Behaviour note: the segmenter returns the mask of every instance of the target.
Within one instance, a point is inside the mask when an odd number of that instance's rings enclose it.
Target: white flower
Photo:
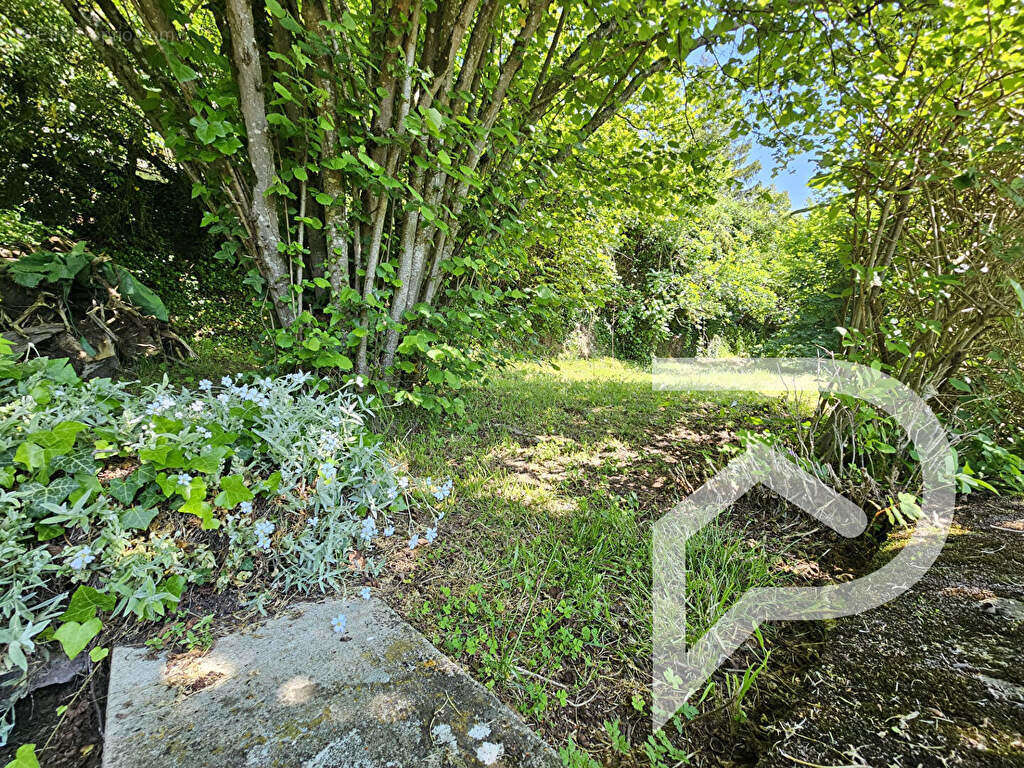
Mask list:
[[[435,526],[426,530],[425,538],[428,543],[433,543],[437,538],[437,527]]]
[[[221,378],[221,385],[227,387],[232,386],[233,382],[232,378],[226,375]]]
[[[240,514],[251,514],[252,510],[252,503],[249,501],[244,501],[239,504],[238,510]]]
[[[443,500],[451,494],[453,487],[453,483],[451,479],[449,479],[437,487],[432,489],[433,496],[438,500]]]
[[[199,389],[206,391],[212,390],[212,383],[210,380],[203,378],[198,384]]]
[[[383,534],[386,538],[390,537],[395,534],[395,529],[393,525],[388,525],[383,529]]]
[[[477,723],[469,730],[468,735],[475,740],[480,740],[485,738],[491,733],[491,729],[489,725],[485,723]]]
[[[274,532],[276,528],[275,523],[265,520],[255,523],[254,528],[257,538],[256,546],[263,551],[269,551],[272,544],[270,537]]]
[[[192,481],[192,477],[186,473],[181,473],[176,475],[175,479],[178,485],[184,487],[189,487]]]
[[[365,600],[369,600],[371,596],[371,591],[369,587],[365,586],[360,590],[360,597]]]
[[[316,515],[307,521],[307,525],[312,528],[314,528],[319,524],[319,519]]]
[[[346,632],[347,618],[344,614],[340,614],[331,620],[332,627],[334,632],[339,634],[343,634]]]
[[[86,546],[81,549],[69,563],[70,567],[74,570],[79,571],[83,570],[87,565],[95,560],[95,558],[89,546]]]
[[[414,550],[419,542],[419,534],[414,534],[410,540],[408,546],[410,550]]]
[[[479,761],[485,765],[492,765],[503,756],[504,752],[503,744],[498,743],[484,742],[477,748],[476,756]]]

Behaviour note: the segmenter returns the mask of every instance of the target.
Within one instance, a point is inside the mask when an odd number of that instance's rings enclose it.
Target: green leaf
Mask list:
[[[94,617],[83,623],[69,621],[61,625],[54,634],[54,638],[59,641],[68,658],[73,660],[88,644],[94,638],[99,634],[103,625],[100,619]]]
[[[261,483],[261,487],[269,496],[275,493],[280,485],[282,478],[280,471],[275,471],[265,480]]]
[[[85,424],[74,421],[60,422],[51,430],[31,433],[30,437],[36,442],[48,449],[60,453],[66,453],[73,447],[77,434],[87,428]]]
[[[283,98],[288,101],[296,101],[291,93],[285,86],[280,83],[275,81],[272,85],[275,91]]]
[[[198,73],[189,66],[173,55],[169,54],[167,58],[172,73],[177,80],[182,83],[194,80],[198,77]]]
[[[135,496],[142,486],[144,482],[140,476],[141,472],[137,471],[123,479],[115,479],[110,481],[106,487],[106,493],[125,506],[131,505]],[[152,470],[152,465],[142,465],[148,467]]]
[[[444,118],[440,112],[434,107],[429,107],[424,114],[424,119],[430,131],[435,135],[440,133],[440,131],[444,124]]]
[[[187,468],[194,471],[201,472],[205,474],[213,474],[218,472],[223,458],[229,453],[229,449],[224,446],[215,446],[206,450],[199,456],[192,458],[188,463]]]
[[[1024,287],[1017,281],[1011,278],[1007,278],[1009,283],[1013,289],[1021,306],[1022,311],[1024,311]]]
[[[160,589],[167,592],[180,599],[186,585],[186,580],[181,574],[175,574],[164,580],[161,584]]]
[[[47,484],[34,491],[29,500],[29,505],[31,509],[38,512],[40,516],[53,514],[45,505],[58,505],[67,500],[70,495],[79,488],[80,482],[74,477],[63,476],[53,479]]]
[[[68,475],[96,475],[97,462],[92,449],[88,448],[83,448],[54,458],[50,462],[52,471],[62,471]]]
[[[165,305],[156,293],[141,283],[125,268],[107,261],[103,266],[108,278],[117,283],[119,292],[148,314],[163,322],[168,322],[169,316]]]
[[[159,511],[156,507],[142,508],[144,507],[133,507],[120,513],[119,518],[121,524],[125,529],[146,530]]]
[[[46,455],[44,449],[34,443],[26,441],[19,446],[14,457],[14,462],[20,463],[28,469],[33,471],[46,466]]]
[[[106,658],[109,654],[109,648],[97,646],[90,650],[89,655],[90,659],[93,663],[97,663]]]
[[[72,596],[67,609],[59,619],[63,622],[86,622],[95,617],[98,611],[108,612],[113,610],[116,604],[115,596],[103,593],[86,585],[80,585]]]
[[[200,478],[194,478],[187,492],[185,503],[178,510],[182,512],[198,516],[201,520],[201,525],[204,530],[216,529],[220,523],[212,516],[213,506],[205,500],[207,488],[205,481]]]
[[[35,753],[35,745],[30,743],[20,746],[17,750],[14,760],[8,763],[5,768],[41,768]]]
[[[241,474],[222,477],[220,482],[221,492],[216,496],[214,503],[219,506],[231,509],[235,507],[242,502],[254,500],[255,496],[251,490],[245,485],[243,476]]]
[[[61,526],[41,523],[37,523],[34,527],[36,532],[37,537],[40,542],[48,541],[63,535],[65,529]]]

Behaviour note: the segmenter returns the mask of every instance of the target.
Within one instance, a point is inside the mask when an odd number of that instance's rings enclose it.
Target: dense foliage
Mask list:
[[[365,426],[370,402],[348,389],[331,392],[304,373],[273,379],[203,381],[193,390],[161,383],[143,389],[106,379],[80,380],[66,361],[43,359],[17,365],[8,356],[0,359],[0,522],[3,672],[21,672],[7,693],[16,699],[34,655],[50,653],[58,645],[72,659],[91,645],[94,661],[106,653],[94,643],[106,624],[109,631],[126,620],[153,621],[172,611],[189,584],[236,590],[257,606],[279,591],[333,591],[344,588],[344,575],[371,575],[382,567],[371,542],[396,534],[417,539],[422,531],[407,513],[411,494],[436,500],[446,498],[451,486],[401,477]],[[1,740],[12,726],[6,701]],[[436,536],[436,522],[431,522],[423,540]]]
[[[124,624],[173,615],[186,588],[200,585],[262,609],[276,592],[342,591],[381,571],[382,540],[398,534],[409,549],[438,537],[434,503],[448,498],[453,485],[401,474],[368,426],[377,409],[410,403],[434,412],[434,428],[480,429],[459,394],[509,357],[604,353],[646,366],[652,356],[837,355],[886,371],[919,392],[943,419],[957,454],[959,492],[1024,492],[1024,21],[1018,0],[847,2],[548,2],[544,0],[8,0],[0,10],[0,634],[4,696],[0,743],[11,729],[9,704],[24,691],[30,667],[57,653],[100,661]],[[798,453],[803,465],[896,525],[914,520],[918,469],[905,433],[865,403],[823,396],[813,413],[741,438],[773,441]],[[805,210],[761,182],[750,152],[753,139],[786,157],[809,151],[818,166],[813,203]],[[114,348],[144,353],[137,370],[148,383],[112,381],[102,367]],[[464,633],[450,615],[440,623],[456,653],[494,639]],[[160,373],[189,344],[201,354],[172,381]],[[648,760],[684,760],[664,735],[648,743]],[[547,608],[530,632],[541,645],[558,622]],[[561,634],[567,657],[582,657],[583,639]],[[737,550],[723,546],[711,571],[726,571]],[[531,694],[532,713],[548,706],[539,677]],[[43,356],[42,338],[59,340],[59,355]],[[586,540],[571,559],[602,545]],[[591,761],[573,746],[566,760]],[[500,667],[492,651],[484,673]]]

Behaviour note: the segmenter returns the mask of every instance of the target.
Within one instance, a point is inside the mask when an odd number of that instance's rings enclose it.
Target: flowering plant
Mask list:
[[[353,570],[363,577],[379,572],[383,562],[374,555],[374,540],[394,534],[398,516],[410,509],[415,489],[439,501],[451,492],[450,484],[421,483],[400,475],[366,425],[374,403],[348,387],[329,392],[325,383],[302,372],[276,378],[203,380],[196,389],[172,386],[167,380],[147,388],[103,379],[81,382],[65,361],[39,359],[23,364],[0,366],[0,554],[0,674],[15,672],[23,686],[32,655],[46,656],[53,640],[72,658],[96,642],[105,621],[132,617],[150,622],[174,611],[187,585],[213,582],[218,589],[235,588],[260,609],[272,593],[339,590]],[[0,726],[0,744],[11,726],[9,715]],[[430,542],[436,538],[436,523],[425,535]],[[0,708],[10,709],[18,688]],[[412,517],[404,524],[414,536]]]

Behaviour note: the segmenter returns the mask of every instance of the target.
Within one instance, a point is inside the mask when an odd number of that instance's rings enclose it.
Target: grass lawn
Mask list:
[[[699,708],[670,728],[672,742],[650,739],[650,524],[740,449],[739,433],[767,429],[783,419],[778,402],[755,396],[653,392],[649,372],[609,359],[512,366],[464,393],[468,403],[466,419],[431,418],[422,413],[400,411],[385,431],[389,451],[415,475],[454,479],[454,493],[440,508],[446,513],[437,542],[411,551],[403,544],[390,552],[383,585],[387,599],[449,655],[463,663],[561,748],[567,765],[676,765],[692,752],[697,763],[709,757],[707,740],[740,729],[755,695],[748,689],[769,655],[763,644],[751,643],[717,679]],[[707,527],[687,555],[689,632],[698,637],[747,587],[808,579],[798,566],[800,538],[815,527],[764,498]]]

